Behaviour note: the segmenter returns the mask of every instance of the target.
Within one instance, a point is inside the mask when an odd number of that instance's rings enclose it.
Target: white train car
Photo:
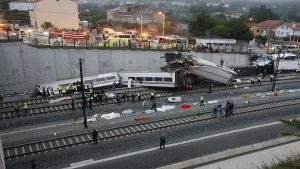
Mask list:
[[[136,86],[155,87],[162,87],[173,88],[178,87],[177,79],[176,76],[176,72],[170,72],[172,73],[166,72],[119,72],[118,74],[120,78],[122,84],[126,86]]]
[[[88,76],[83,78],[84,84],[86,88],[91,86],[90,85],[92,84],[94,88],[96,88],[108,86],[112,86],[114,84],[112,83],[119,84],[119,77],[116,72],[111,72],[113,73],[98,74],[100,75],[92,76]],[[39,85],[41,90],[42,90],[44,86],[46,88],[52,86],[55,92],[57,92],[57,89],[60,84],[64,90],[65,85],[66,86],[69,85],[81,85],[77,82],[80,82],[80,78],[76,78],[74,79],[63,80],[59,81],[42,84]]]

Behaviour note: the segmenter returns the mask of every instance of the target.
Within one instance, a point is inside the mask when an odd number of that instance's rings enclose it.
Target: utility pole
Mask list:
[[[83,59],[81,58],[79,58],[80,70],[80,76],[81,82],[80,82],[82,97],[82,103],[83,119],[83,123],[85,128],[88,128],[86,114],[85,109],[86,103],[86,99],[84,93],[84,88],[82,68]]]

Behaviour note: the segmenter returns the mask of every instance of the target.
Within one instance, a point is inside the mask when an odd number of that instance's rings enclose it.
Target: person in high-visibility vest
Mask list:
[[[50,89],[51,95],[54,95],[54,90],[52,86],[50,86]]]
[[[61,93],[62,95],[62,86],[60,84],[57,89],[60,95]]]
[[[23,107],[24,110],[27,115],[28,110],[28,106],[26,102],[24,102]]]
[[[150,99],[153,103],[154,101],[155,97],[154,99],[155,94],[153,90],[150,94]]]
[[[66,94],[70,94],[69,93],[70,86],[69,85],[65,86],[65,88]]]

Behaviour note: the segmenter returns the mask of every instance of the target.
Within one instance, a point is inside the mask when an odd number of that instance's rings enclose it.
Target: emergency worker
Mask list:
[[[155,94],[153,90],[150,94],[150,101],[154,102],[155,98]]]
[[[27,102],[24,102],[23,107],[24,110],[27,115],[28,112],[28,107]]]
[[[62,95],[62,86],[60,84],[57,89],[60,95],[61,93]]]
[[[140,92],[137,93],[138,99],[139,104],[141,101],[141,96]]]
[[[164,134],[161,134],[160,139],[160,148],[158,149],[163,149],[161,148],[165,149],[166,137]]]

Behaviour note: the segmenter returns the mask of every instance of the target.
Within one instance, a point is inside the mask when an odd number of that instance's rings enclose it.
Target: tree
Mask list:
[[[202,36],[208,34],[210,31],[215,25],[215,20],[208,15],[202,14],[198,14],[189,22],[188,27],[189,32],[195,36]]]
[[[246,22],[238,20],[231,20],[227,22],[226,21],[226,26],[228,31],[227,36],[227,38],[232,38],[237,40],[248,41],[252,40],[255,37],[250,29],[250,28],[246,23]]]
[[[268,8],[264,5],[259,6],[261,7],[254,7],[249,9],[249,17],[252,17],[254,21],[254,22],[258,23],[266,20],[276,20],[280,19],[279,15],[273,12],[272,9]]]
[[[49,30],[55,27],[54,26],[51,22],[49,22],[45,21],[41,26],[44,30]]]
[[[265,36],[262,36],[260,35],[256,37],[255,40],[258,44],[263,44],[264,46],[267,41],[269,39]]]

